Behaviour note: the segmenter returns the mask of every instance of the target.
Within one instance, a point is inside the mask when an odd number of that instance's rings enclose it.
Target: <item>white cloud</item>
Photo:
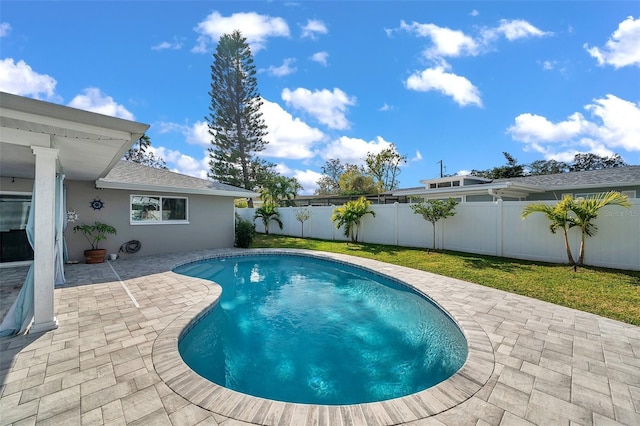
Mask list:
[[[173,42],[164,41],[157,44],[151,47],[152,50],[178,50],[182,48],[183,46],[183,42],[178,40],[174,38]]]
[[[360,165],[364,164],[364,159],[368,153],[376,154],[385,149],[390,147],[392,143],[384,140],[380,135],[374,140],[368,142],[362,139],[343,136],[338,139],[331,142],[319,153],[321,158],[325,160],[332,159],[339,159],[343,163],[347,163]]]
[[[523,38],[538,37],[542,37],[551,35],[554,33],[543,31],[534,26],[527,21],[518,19],[514,20],[501,19],[498,27],[483,29],[482,34],[485,43],[494,40],[500,35],[504,36],[507,40],[512,41]]]
[[[350,97],[344,92],[338,88],[335,88],[331,91],[327,89],[317,90],[312,92],[308,89],[302,88],[298,88],[292,91],[286,88],[282,92],[281,97],[287,104],[306,112],[322,123],[333,129],[348,129],[350,125],[346,117],[347,106],[355,105],[356,101],[356,97]]]
[[[48,75],[35,72],[31,67],[22,60],[15,63],[13,58],[0,59],[0,91],[2,91],[22,96],[28,96],[40,99],[42,94],[46,99],[51,99],[55,97],[55,89],[57,82],[54,78]]]
[[[480,14],[479,11],[478,11],[474,9],[475,10],[472,10],[469,14],[469,15],[474,17],[479,15]]]
[[[523,38],[550,36],[554,33],[543,31],[524,20],[508,20],[502,19],[497,27],[482,28],[476,38],[461,31],[439,26],[432,23],[422,24],[415,21],[408,25],[403,19],[398,30],[386,30],[389,36],[395,31],[403,30],[412,33],[419,37],[429,37],[434,44],[423,52],[425,58],[439,61],[447,57],[475,56],[490,51],[492,43],[502,36],[508,40],[512,41]]]
[[[284,19],[279,17],[272,17],[265,15],[261,15],[254,12],[246,12],[235,13],[228,17],[222,16],[219,12],[214,11],[195,27],[195,31],[200,34],[197,39],[197,45],[191,50],[196,53],[207,53],[210,44],[216,45],[222,35],[232,33],[234,30],[238,29],[247,40],[253,54],[264,48],[269,37],[288,37],[290,33],[288,25]]]
[[[322,177],[321,173],[309,169],[303,170],[289,168],[285,163],[278,163],[275,168],[277,173],[289,177],[295,178],[302,186],[303,190],[299,192],[299,195],[313,195],[317,186],[317,181]]]
[[[405,83],[407,88],[412,90],[425,92],[435,90],[453,98],[455,102],[461,106],[472,105],[482,106],[482,102],[479,90],[467,78],[451,73],[446,72],[444,66],[439,66],[426,69],[421,72],[416,72],[407,78]]]
[[[327,66],[327,60],[329,56],[328,52],[324,51],[320,51],[322,52],[317,52],[313,54],[310,58],[312,61],[317,62],[324,66]]]
[[[264,99],[261,111],[267,127],[268,135],[264,138],[267,143],[265,150],[261,151],[260,156],[296,160],[312,158],[315,154],[312,149],[314,145],[325,139],[324,133],[319,130],[308,125],[299,119],[294,117],[278,104]],[[180,133],[188,144],[201,146],[206,149],[210,147],[213,136],[209,134],[209,129],[207,121],[199,121],[190,125],[166,122],[154,124],[153,129],[162,134],[173,133]]]
[[[300,193],[300,195],[313,195],[317,187],[317,182],[322,176],[322,174],[315,171],[309,169],[303,170],[299,170],[295,169],[293,175],[302,186],[304,189]]]
[[[506,20],[502,19],[497,27],[480,29],[476,38],[461,31],[439,26],[431,23],[424,24],[413,21],[410,25],[402,19],[399,29],[391,30],[385,30],[389,36],[398,31],[405,31],[414,34],[419,37],[427,37],[431,39],[432,45],[423,51],[423,55],[431,62],[432,66],[420,72],[414,72],[405,82],[407,89],[421,91],[438,91],[453,98],[460,106],[472,105],[482,106],[482,102],[478,88],[465,77],[449,72],[451,66],[447,63],[446,58],[453,57],[476,56],[491,50],[493,43],[502,36],[510,41],[531,37],[540,37],[553,34],[541,30],[524,20]]]
[[[611,148],[621,148],[628,151],[640,151],[640,103],[635,103],[624,100],[609,94],[605,98],[595,99],[593,104],[584,107],[601,121],[602,125],[598,127],[597,138]]]
[[[260,152],[262,156],[277,158],[296,159],[308,159],[315,155],[312,149],[314,145],[323,140],[325,136],[319,129],[311,127],[299,119],[294,117],[286,111],[277,103],[264,100],[261,110],[267,127],[268,133],[264,140],[268,142],[264,151]]]
[[[1,24],[0,22],[0,37],[7,37],[12,28],[10,24],[6,22],[2,22]]]
[[[206,148],[210,146],[212,138],[208,131],[209,131],[208,123],[205,121],[199,121],[193,124],[181,124],[169,122],[162,122],[156,123],[151,127],[160,134],[174,133],[173,132],[182,134],[186,143],[193,145],[199,145]]]
[[[197,159],[191,156],[184,154],[177,150],[173,150],[162,147],[157,147],[151,146],[150,151],[154,153],[154,155],[165,160],[168,168],[172,171],[183,174],[203,179],[207,179],[207,175],[209,170],[209,157],[206,151],[202,154],[204,155],[202,159]]]
[[[519,141],[527,143],[544,142],[562,142],[570,140],[581,134],[589,131],[588,129],[591,124],[580,113],[576,112],[563,121],[557,123],[553,123],[543,116],[527,113],[517,116],[515,120],[515,124],[508,129],[513,138]]]
[[[378,111],[389,111],[393,109],[393,106],[388,105],[386,102],[379,108],[378,107]]]
[[[134,121],[134,115],[126,109],[123,105],[119,104],[110,96],[103,93],[97,88],[88,88],[83,91],[83,94],[77,95],[67,104],[72,107],[93,112]]]
[[[195,144],[207,147],[209,147],[211,143],[213,136],[209,132],[209,126],[207,122],[203,121],[198,121],[188,128],[186,135],[186,142],[190,144]]]
[[[515,118],[515,123],[506,130],[513,139],[525,143],[528,149],[543,153],[545,157],[564,161],[573,159],[574,154],[580,152],[592,152],[601,155],[612,155],[616,150],[635,151],[640,151],[640,105],[609,94],[604,98],[594,99],[592,103],[587,105],[583,108],[590,112],[593,119],[589,120],[578,112],[571,114],[566,120],[554,123],[542,116],[528,113],[522,114]]]
[[[602,49],[595,47],[589,48],[585,42],[584,47],[590,55],[596,59],[599,65],[611,65],[616,68],[635,65],[640,67],[640,18],[635,19],[630,16],[619,24],[618,28],[613,33]]]
[[[312,39],[316,39],[318,34],[327,34],[328,30],[326,26],[323,22],[319,20],[310,19],[306,22],[308,23],[302,27],[302,32],[301,37],[303,38],[307,37]]]
[[[286,58],[281,66],[276,67],[271,65],[268,69],[269,74],[275,76],[279,77],[288,75],[296,72],[298,68],[290,66],[295,62],[295,58]]]
[[[408,161],[413,162],[417,162],[423,159],[422,155],[419,150],[416,150],[414,157],[413,157]]]
[[[470,55],[477,55],[479,46],[473,38],[465,34],[459,30],[454,30],[444,27],[440,27],[434,24],[422,24],[415,22],[408,24],[403,20],[400,25],[400,29],[415,34],[420,37],[428,37],[433,41],[433,45],[422,53],[428,58],[454,57]]]
[[[544,62],[543,60],[542,66],[544,70],[552,70],[555,68],[557,61],[545,60]]]

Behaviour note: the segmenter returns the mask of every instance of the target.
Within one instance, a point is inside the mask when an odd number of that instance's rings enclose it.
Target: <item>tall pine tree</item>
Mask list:
[[[256,154],[265,149],[266,142],[263,138],[267,133],[260,107],[263,103],[257,88],[256,71],[250,48],[240,31],[236,30],[229,34],[224,34],[219,41],[211,68],[210,114],[206,118],[212,138],[212,145],[209,149],[210,177],[217,181],[251,190],[257,189],[272,172],[273,165],[259,158]]]

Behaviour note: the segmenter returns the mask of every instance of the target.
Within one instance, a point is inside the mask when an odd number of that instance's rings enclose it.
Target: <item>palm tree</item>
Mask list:
[[[554,235],[558,229],[562,229],[564,238],[565,247],[570,265],[575,265],[575,261],[572,254],[568,238],[568,229],[574,226],[574,220],[569,214],[573,201],[572,196],[566,196],[564,199],[553,206],[543,203],[533,203],[525,206],[521,214],[523,220],[527,218],[530,214],[538,212],[544,214],[550,222],[549,227],[550,230]]]
[[[610,205],[615,205],[627,208],[631,207],[627,196],[615,191],[611,191],[606,193],[595,196],[572,201],[571,206],[571,211],[575,214],[575,218],[569,226],[572,227],[579,227],[581,231],[581,239],[579,255],[577,265],[582,266],[584,259],[585,243],[586,237],[590,237],[596,234],[598,229],[593,222],[598,216],[599,210],[604,207]]]
[[[299,190],[303,189],[302,187],[295,178],[288,178],[279,174],[270,179],[265,183],[264,187],[260,189],[260,196],[264,203],[276,205],[280,205],[282,201],[287,206],[292,206],[296,203],[292,202],[296,197]]]
[[[274,220],[279,226],[280,229],[283,229],[283,224],[280,218],[280,214],[275,205],[271,204],[266,204],[258,208],[257,208],[254,214],[254,221],[258,218],[260,218],[265,228],[265,232],[268,236],[269,232],[269,223]]]
[[[364,196],[356,200],[347,202],[341,207],[334,209],[331,219],[332,222],[336,223],[336,228],[344,227],[344,235],[351,238],[351,242],[357,242],[358,237],[358,233],[362,218],[367,214],[371,214],[375,218],[375,212],[369,209],[371,202],[369,201]]]

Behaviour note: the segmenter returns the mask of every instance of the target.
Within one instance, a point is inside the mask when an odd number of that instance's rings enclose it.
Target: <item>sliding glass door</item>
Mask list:
[[[26,233],[26,226],[31,204],[31,194],[18,194],[4,193],[0,195],[0,263],[33,260],[33,251],[28,241]]]

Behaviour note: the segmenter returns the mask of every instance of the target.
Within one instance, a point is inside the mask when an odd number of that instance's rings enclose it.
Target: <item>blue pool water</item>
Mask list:
[[[192,263],[176,268],[174,272],[215,281],[223,287],[221,300],[180,339],[179,350],[186,363],[200,375],[217,384],[250,395],[281,401],[329,405],[373,402],[404,396],[426,389],[450,377],[464,364],[467,356],[467,343],[459,328],[446,314],[427,299],[392,279],[349,265],[302,255],[257,255],[221,258]]]

